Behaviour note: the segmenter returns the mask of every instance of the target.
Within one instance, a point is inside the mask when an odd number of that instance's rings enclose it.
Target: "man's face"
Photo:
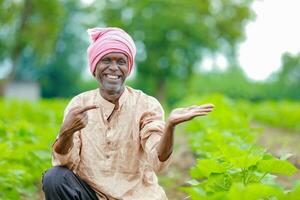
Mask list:
[[[96,67],[95,76],[98,81],[101,85],[101,88],[110,94],[114,94],[119,93],[123,90],[124,86],[124,82],[127,77],[128,73],[128,69],[129,69],[127,56],[122,53],[116,53],[115,52],[104,55],[98,63]]]

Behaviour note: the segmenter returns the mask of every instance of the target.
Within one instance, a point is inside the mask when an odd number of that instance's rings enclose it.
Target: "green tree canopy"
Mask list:
[[[2,0],[0,3],[1,12],[0,13],[0,59],[2,60],[5,58],[10,60],[12,70],[9,75],[0,85],[2,85],[6,82],[14,78],[18,62],[24,50],[28,50],[34,52],[39,60],[40,61],[45,60],[46,57],[50,55],[55,45],[58,33],[61,27],[61,19],[64,15],[64,10],[59,0],[50,0],[52,1],[42,0],[37,1],[33,0],[22,0],[18,1]]]
[[[117,26],[123,28],[132,35],[136,42],[138,50],[137,61],[137,69],[138,75],[136,79],[137,86],[147,92],[158,97],[162,100],[166,97],[172,97],[171,102],[185,94],[185,88],[191,76],[198,66],[199,61],[208,54],[213,54],[220,53],[226,55],[230,64],[235,61],[236,44],[244,38],[244,26],[248,20],[252,19],[253,15],[250,9],[251,0],[240,1],[228,0],[189,0],[191,1],[149,0],[138,1],[130,0],[123,1],[117,0],[107,0],[105,5],[101,10],[100,18],[103,19],[107,26]]]
[[[282,56],[282,65],[278,73],[274,75],[275,77],[275,83],[273,87],[277,89],[276,94],[278,95],[277,98],[281,98],[284,97],[292,99],[300,99],[300,53],[293,55],[289,53],[284,53]]]

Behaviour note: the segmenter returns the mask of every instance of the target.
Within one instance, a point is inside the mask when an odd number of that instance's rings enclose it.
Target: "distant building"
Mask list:
[[[7,85],[4,90],[4,98],[10,98],[23,100],[36,101],[40,99],[40,87],[38,83],[34,82],[29,82],[25,81],[27,82],[12,82]]]

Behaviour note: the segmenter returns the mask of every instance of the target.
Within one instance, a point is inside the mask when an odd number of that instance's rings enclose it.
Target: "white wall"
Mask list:
[[[38,84],[34,82],[12,82],[6,86],[4,92],[4,98],[10,98],[24,100],[35,101],[39,100],[40,96],[40,88]]]

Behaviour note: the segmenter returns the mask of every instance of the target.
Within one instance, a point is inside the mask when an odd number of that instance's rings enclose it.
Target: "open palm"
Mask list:
[[[202,105],[199,105],[201,106],[196,105],[188,107],[181,108],[177,108],[171,111],[170,115],[168,120],[170,124],[176,125],[186,121],[188,121],[198,116],[204,116],[206,115],[213,110],[214,106],[213,104],[206,104]]]

